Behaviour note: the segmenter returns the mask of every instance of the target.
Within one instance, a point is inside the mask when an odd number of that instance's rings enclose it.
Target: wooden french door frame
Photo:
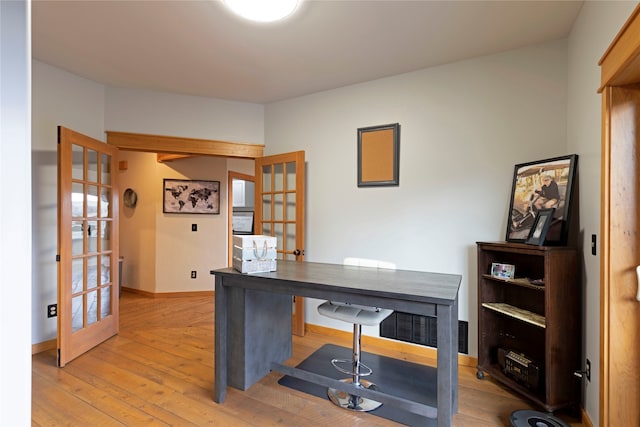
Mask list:
[[[119,242],[118,221],[119,207],[118,184],[116,169],[118,154],[117,148],[74,131],[60,126],[58,130],[58,324],[57,332],[58,366],[62,367],[70,361],[118,333],[119,323]]]
[[[253,159],[262,156],[264,147],[260,145],[157,135],[138,134],[112,131],[106,131],[107,143],[90,138],[66,128],[59,127],[59,135],[78,141],[86,141],[94,150],[108,152],[112,154],[111,174],[113,181],[111,192],[113,199],[110,207],[113,216],[110,229],[113,234],[111,265],[109,274],[113,298],[110,305],[112,315],[100,320],[99,325],[108,325],[108,328],[100,328],[92,324],[90,328],[84,328],[77,332],[73,332],[68,325],[71,321],[70,317],[72,302],[66,301],[68,292],[60,295],[62,283],[70,280],[72,273],[69,263],[72,256],[70,253],[72,226],[70,221],[59,221],[58,232],[58,363],[61,367],[71,360],[112,336],[118,333],[119,293],[114,291],[119,284],[118,218],[119,208],[119,198],[116,170],[118,149],[158,153],[158,162],[175,160],[181,158],[197,156],[216,156]],[[58,217],[71,218],[70,202],[72,197],[68,189],[62,190],[59,183],[70,182],[71,173],[58,167]],[[72,162],[72,153],[58,151],[59,161]],[[89,220],[83,216],[81,221]]]
[[[638,5],[601,59],[602,124],[601,249],[601,269],[600,316],[601,320],[600,343],[600,391],[599,426],[640,426],[640,358],[637,353],[640,348],[640,301],[635,300],[640,284],[635,269],[640,263],[640,238],[637,233],[640,217],[638,210],[640,202],[640,7]]]
[[[293,260],[300,262],[304,262],[305,214],[305,151],[293,152],[257,158],[255,162],[255,234],[266,234],[278,237],[278,258]],[[292,322],[292,334],[304,337],[305,329],[304,297],[294,296]]]

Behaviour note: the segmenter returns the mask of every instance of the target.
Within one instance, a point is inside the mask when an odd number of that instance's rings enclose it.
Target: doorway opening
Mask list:
[[[228,219],[229,223],[228,228],[228,266],[232,267],[233,249],[233,234],[254,234],[255,226],[255,196],[255,181],[253,176],[236,172],[228,171]]]

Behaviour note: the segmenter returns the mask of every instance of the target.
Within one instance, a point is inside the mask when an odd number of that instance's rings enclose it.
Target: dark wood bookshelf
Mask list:
[[[535,403],[549,412],[580,403],[580,379],[573,374],[581,368],[581,296],[577,252],[574,248],[555,246],[536,246],[518,243],[502,242],[477,242],[478,258],[478,378],[483,379],[485,374]],[[525,356],[538,370],[537,383],[524,379],[522,373],[533,370],[527,367],[517,374],[504,367],[504,355],[510,351]],[[511,280],[490,275],[493,263],[510,264],[515,266],[515,277]]]

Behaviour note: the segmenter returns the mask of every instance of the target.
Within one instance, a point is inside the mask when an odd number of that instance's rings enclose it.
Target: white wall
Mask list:
[[[504,240],[514,164],[566,154],[566,41],[560,41],[451,64],[271,104],[266,107],[266,147],[269,154],[298,150],[306,150],[307,171],[306,240],[305,252],[307,261],[340,262],[348,255],[394,261],[398,268],[461,274],[463,278],[460,293],[460,319],[469,321],[470,355],[477,355],[476,241]],[[357,128],[399,122],[401,126],[399,187],[358,188],[356,182]],[[314,303],[309,302],[306,313],[307,322],[349,330],[348,326],[318,317]],[[367,334],[377,335],[377,331],[368,329]]]
[[[591,361],[591,382],[585,383],[584,408],[596,426],[599,420],[600,330],[600,246],[596,256],[591,255],[591,235],[595,233],[600,241],[600,177],[601,145],[601,97],[596,91],[600,84],[600,69],[598,62],[615,36],[637,4],[636,2],[590,2],[585,3],[569,37],[568,74],[568,116],[567,137],[569,150],[580,154],[579,169],[580,246],[583,250],[584,330],[584,357]]]
[[[257,104],[227,101],[209,98],[141,90],[108,87],[106,96],[105,113],[105,130],[142,133],[256,144],[264,144],[264,106]]]
[[[30,8],[29,1],[0,1],[0,186],[4,195],[0,210],[0,340],[2,347],[0,354],[0,414],[3,425],[24,426],[30,425],[31,411],[31,318],[30,307],[32,275],[31,270],[32,233],[31,228],[31,159],[30,155],[31,117],[30,83],[31,69]]]
[[[157,235],[156,212],[158,208],[158,199],[161,195],[161,186],[156,179],[157,174],[156,169],[161,166],[157,161],[157,157],[155,153],[121,151],[119,155],[119,161],[127,162],[129,168],[117,171],[119,183],[119,193],[121,197],[127,188],[133,189],[137,195],[137,203],[135,208],[126,207],[120,202],[120,256],[123,257],[122,286],[148,292],[155,293],[156,267],[156,240]]]
[[[226,159],[214,157],[200,157],[169,163],[156,177],[157,182],[162,183],[163,178],[182,179],[200,179],[220,181],[220,214],[208,215],[200,215],[166,214],[162,212],[162,197],[159,198],[157,213],[157,223],[156,292],[168,292],[198,290],[214,290],[214,279],[209,270],[227,267],[227,180]],[[190,271],[197,271],[196,279],[190,279]],[[196,224],[198,232],[192,232],[191,224]]]
[[[254,160],[240,159],[231,158],[227,160],[227,167],[229,171],[231,171],[248,175],[253,176],[255,171]]]
[[[33,323],[32,342],[37,343],[55,338],[57,329],[57,318],[46,318],[46,306],[57,302],[57,267],[55,259],[57,252],[57,126],[62,125],[104,142],[104,86],[35,60],[34,59],[32,82],[32,135],[31,146],[32,150],[33,208],[33,267],[32,318]]]

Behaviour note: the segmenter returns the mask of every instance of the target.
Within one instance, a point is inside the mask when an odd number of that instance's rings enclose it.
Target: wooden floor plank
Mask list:
[[[214,362],[214,298],[195,296],[176,298],[155,298],[124,292],[120,301],[120,334],[60,368],[56,367],[55,350],[50,350],[33,356],[32,398],[32,426],[91,425],[120,426],[198,426],[207,425],[240,427],[287,426],[320,426],[337,425],[387,427],[400,425],[372,414],[349,412],[336,407],[329,401],[278,385],[280,374],[272,373],[244,392],[229,388],[223,405],[213,402]],[[489,379],[477,380],[475,368],[459,366],[459,411],[454,417],[454,427],[500,427],[509,425],[509,415],[517,409],[537,409],[514,393]],[[294,367],[326,343],[350,347],[351,339],[340,334],[332,335],[309,333],[304,337],[293,337],[293,357],[285,363]],[[363,350],[416,363],[434,366],[436,362],[432,357],[398,351],[396,346],[385,347],[377,342],[368,346],[363,339]],[[569,414],[560,414],[573,427],[583,427],[579,420]]]
[[[34,375],[32,380],[33,382],[33,399],[44,411],[49,418],[56,421],[51,425],[126,425],[118,422],[111,414],[104,413],[99,407],[83,400],[83,392],[87,392],[86,387],[81,387],[69,393],[61,383],[65,381],[51,381],[39,375]],[[41,412],[38,412],[38,417],[33,417],[42,421]]]
[[[71,375],[65,375],[57,380],[54,385],[75,396],[92,407],[95,408],[108,415],[116,421],[124,425],[167,426],[168,424],[161,422],[152,416],[144,412],[107,392],[86,383]]]

